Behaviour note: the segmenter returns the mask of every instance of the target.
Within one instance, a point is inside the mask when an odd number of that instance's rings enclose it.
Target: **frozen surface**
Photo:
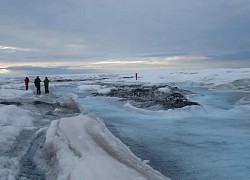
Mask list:
[[[13,105],[9,105],[11,106],[4,106],[0,107],[0,112],[1,116],[0,123],[0,149],[3,150],[7,150],[9,146],[11,146],[14,141],[19,134],[21,130],[21,129],[31,127],[33,127],[32,119],[27,112],[27,111],[21,109]]]
[[[0,113],[1,117],[0,120],[0,179],[15,179],[15,175],[18,169],[18,161],[17,157],[14,157],[15,152],[13,151],[11,154],[12,148],[16,142],[16,138],[19,136],[21,131],[25,129],[29,129],[33,127],[32,117],[31,117],[27,111],[19,108],[13,105],[8,105],[10,106],[0,106]]]
[[[17,87],[16,83],[22,79],[13,77],[7,80],[9,85],[1,86],[0,111],[1,116],[0,123],[1,134],[0,141],[0,179],[17,179],[21,180],[32,179],[40,180],[51,179],[80,179],[84,178],[89,179],[129,179],[133,180],[154,179],[168,179],[159,172],[153,169],[143,161],[134,155],[120,140],[113,136],[105,126],[102,120],[92,115],[79,115],[81,107],[79,107],[77,95],[62,90],[63,97],[54,93],[53,87],[57,88],[59,83],[51,87],[50,94],[35,95],[35,88],[31,86],[29,91],[23,91],[23,85]],[[70,88],[72,84],[62,82],[62,84]],[[7,84],[3,80],[1,84]],[[75,91],[84,90],[79,88]],[[81,86],[81,83],[77,82],[76,83]],[[88,91],[89,87],[84,89]]]
[[[80,85],[79,84],[78,89],[83,91],[90,90],[98,90],[102,87],[99,85]]]
[[[12,75],[0,76],[0,130],[0,179],[41,179],[83,179],[123,179],[168,179],[164,176],[179,180],[237,179],[246,180],[250,179],[250,121],[249,117],[250,111],[250,69],[217,69],[215,70],[138,72],[139,78],[135,81],[134,74],[118,73],[66,75],[59,75],[51,76],[50,94],[35,95],[35,89],[31,83],[29,91],[24,91],[23,78]],[[93,93],[107,94],[116,84],[129,85],[140,85],[149,87],[158,84],[174,86],[193,91],[188,97],[202,105],[164,111],[152,111],[134,107],[129,101],[122,101],[118,98],[96,97]],[[168,92],[169,88],[161,88],[160,92]]]
[[[44,147],[47,152],[55,151],[56,157],[52,157],[57,161],[59,167],[58,174],[58,179],[100,179],[104,179],[139,180],[150,179],[155,180],[166,179],[166,178],[133,155],[129,149],[108,131],[102,121],[94,116],[86,115],[82,115],[72,118],[65,118],[58,121],[53,121],[47,133],[46,139]]]
[[[85,98],[83,101],[89,112],[96,112],[98,116],[102,117],[109,128],[128,145],[131,147],[134,152],[143,159],[148,159],[151,165],[158,170],[164,173],[165,175],[174,179],[248,179],[250,175],[249,171],[250,159],[249,149],[250,145],[249,141],[250,135],[249,133],[250,123],[249,117],[250,105],[238,105],[238,101],[236,97],[240,98],[245,94],[229,93],[221,93],[205,90],[197,89],[196,93],[203,93],[193,98],[202,103],[203,107],[190,107],[179,110],[170,110],[166,112],[152,112],[139,109],[127,104],[123,107],[111,101],[97,98]]]
[[[144,84],[149,85],[162,84],[175,85],[194,92],[189,98],[201,104],[201,107],[190,107],[177,110],[173,110],[154,112],[133,107],[129,102],[120,102],[114,99],[86,96],[79,99],[80,103],[85,107],[86,112],[93,112],[104,119],[105,123],[111,131],[131,148],[140,158],[149,160],[149,164],[167,176],[176,179],[250,179],[250,154],[248,150],[250,147],[249,138],[250,118],[249,120],[250,106],[249,81],[250,73],[250,69],[219,69],[219,70],[164,72],[153,73],[149,72],[139,74],[139,79],[137,82],[134,78],[127,79],[125,74],[119,74],[110,78],[105,80],[106,83],[121,84]],[[167,93],[168,89],[164,88],[159,90]],[[95,80],[96,84],[100,84],[100,80]]]
[[[23,96],[27,96],[32,94],[33,95],[32,91],[27,91],[12,89],[0,89],[0,99],[10,99],[19,98]]]

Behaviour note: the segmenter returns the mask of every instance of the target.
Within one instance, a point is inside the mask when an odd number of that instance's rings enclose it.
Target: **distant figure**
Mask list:
[[[49,93],[49,89],[48,91],[49,85],[49,80],[46,76],[44,82],[45,89],[45,93]]]
[[[138,77],[138,76],[137,72],[136,75],[136,81]]]
[[[29,78],[27,76],[24,80],[24,81],[26,88],[26,92],[28,90],[29,80]]]
[[[35,86],[37,89],[37,94],[39,94],[40,96],[41,92],[40,85],[41,80],[40,79],[38,75],[34,81]]]

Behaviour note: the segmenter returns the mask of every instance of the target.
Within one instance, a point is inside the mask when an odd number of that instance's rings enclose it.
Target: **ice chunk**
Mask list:
[[[66,179],[70,177],[75,180],[79,179],[88,179],[95,180],[99,179],[118,180],[147,180],[145,179],[159,180],[168,179],[160,173],[152,168],[140,159],[135,156],[120,140],[113,136],[109,130],[105,126],[101,119],[91,115],[80,115],[80,116],[68,118],[64,118],[58,121],[54,121],[49,128],[46,136],[45,151],[53,151],[55,156],[50,159],[56,160],[59,167],[56,169],[59,169],[58,179]]]

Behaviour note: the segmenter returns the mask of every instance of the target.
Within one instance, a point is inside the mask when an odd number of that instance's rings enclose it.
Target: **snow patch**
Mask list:
[[[33,95],[33,92],[29,90],[29,91],[20,90],[14,89],[0,89],[0,99],[11,99],[18,98],[22,97],[26,95]]]
[[[76,102],[78,98],[78,96],[76,94],[70,93],[68,94],[64,97],[59,100],[58,103],[61,107],[69,109],[79,109],[78,106],[78,104]]]
[[[100,89],[97,91],[99,95],[100,94],[105,95],[110,93],[111,92],[111,88],[102,88],[104,89]]]
[[[24,110],[13,105],[9,105],[11,106],[0,106],[0,112],[1,116],[0,121],[0,147],[1,151],[7,151],[14,142],[16,138],[19,134],[22,128],[33,127],[32,117],[29,115],[28,111]]]
[[[159,88],[158,91],[164,93],[171,93],[171,89],[169,87],[165,87],[163,88]]]
[[[16,158],[2,157],[0,155],[0,179],[3,180],[16,180],[15,176],[18,171],[18,160]]]
[[[33,127],[33,121],[32,123],[33,118],[29,115],[29,112],[13,105],[8,105],[10,106],[0,106],[0,112],[1,116],[0,121],[0,179],[16,180],[15,176],[18,171],[18,162],[17,158],[11,158],[6,156],[6,157],[3,155],[9,154],[12,147],[15,142],[16,139],[19,135],[22,129],[27,128]]]
[[[79,85],[77,89],[81,91],[87,91],[85,90],[90,91],[95,90],[95,91],[100,89],[102,87],[99,85],[88,85],[84,84],[86,85]]]

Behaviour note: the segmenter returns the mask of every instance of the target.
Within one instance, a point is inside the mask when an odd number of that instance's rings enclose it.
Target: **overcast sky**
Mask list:
[[[115,67],[125,66],[129,68],[140,65],[140,67],[213,67],[250,67],[250,0],[245,0],[0,0],[0,67],[24,65],[45,66],[69,66],[99,68],[104,67]]]

